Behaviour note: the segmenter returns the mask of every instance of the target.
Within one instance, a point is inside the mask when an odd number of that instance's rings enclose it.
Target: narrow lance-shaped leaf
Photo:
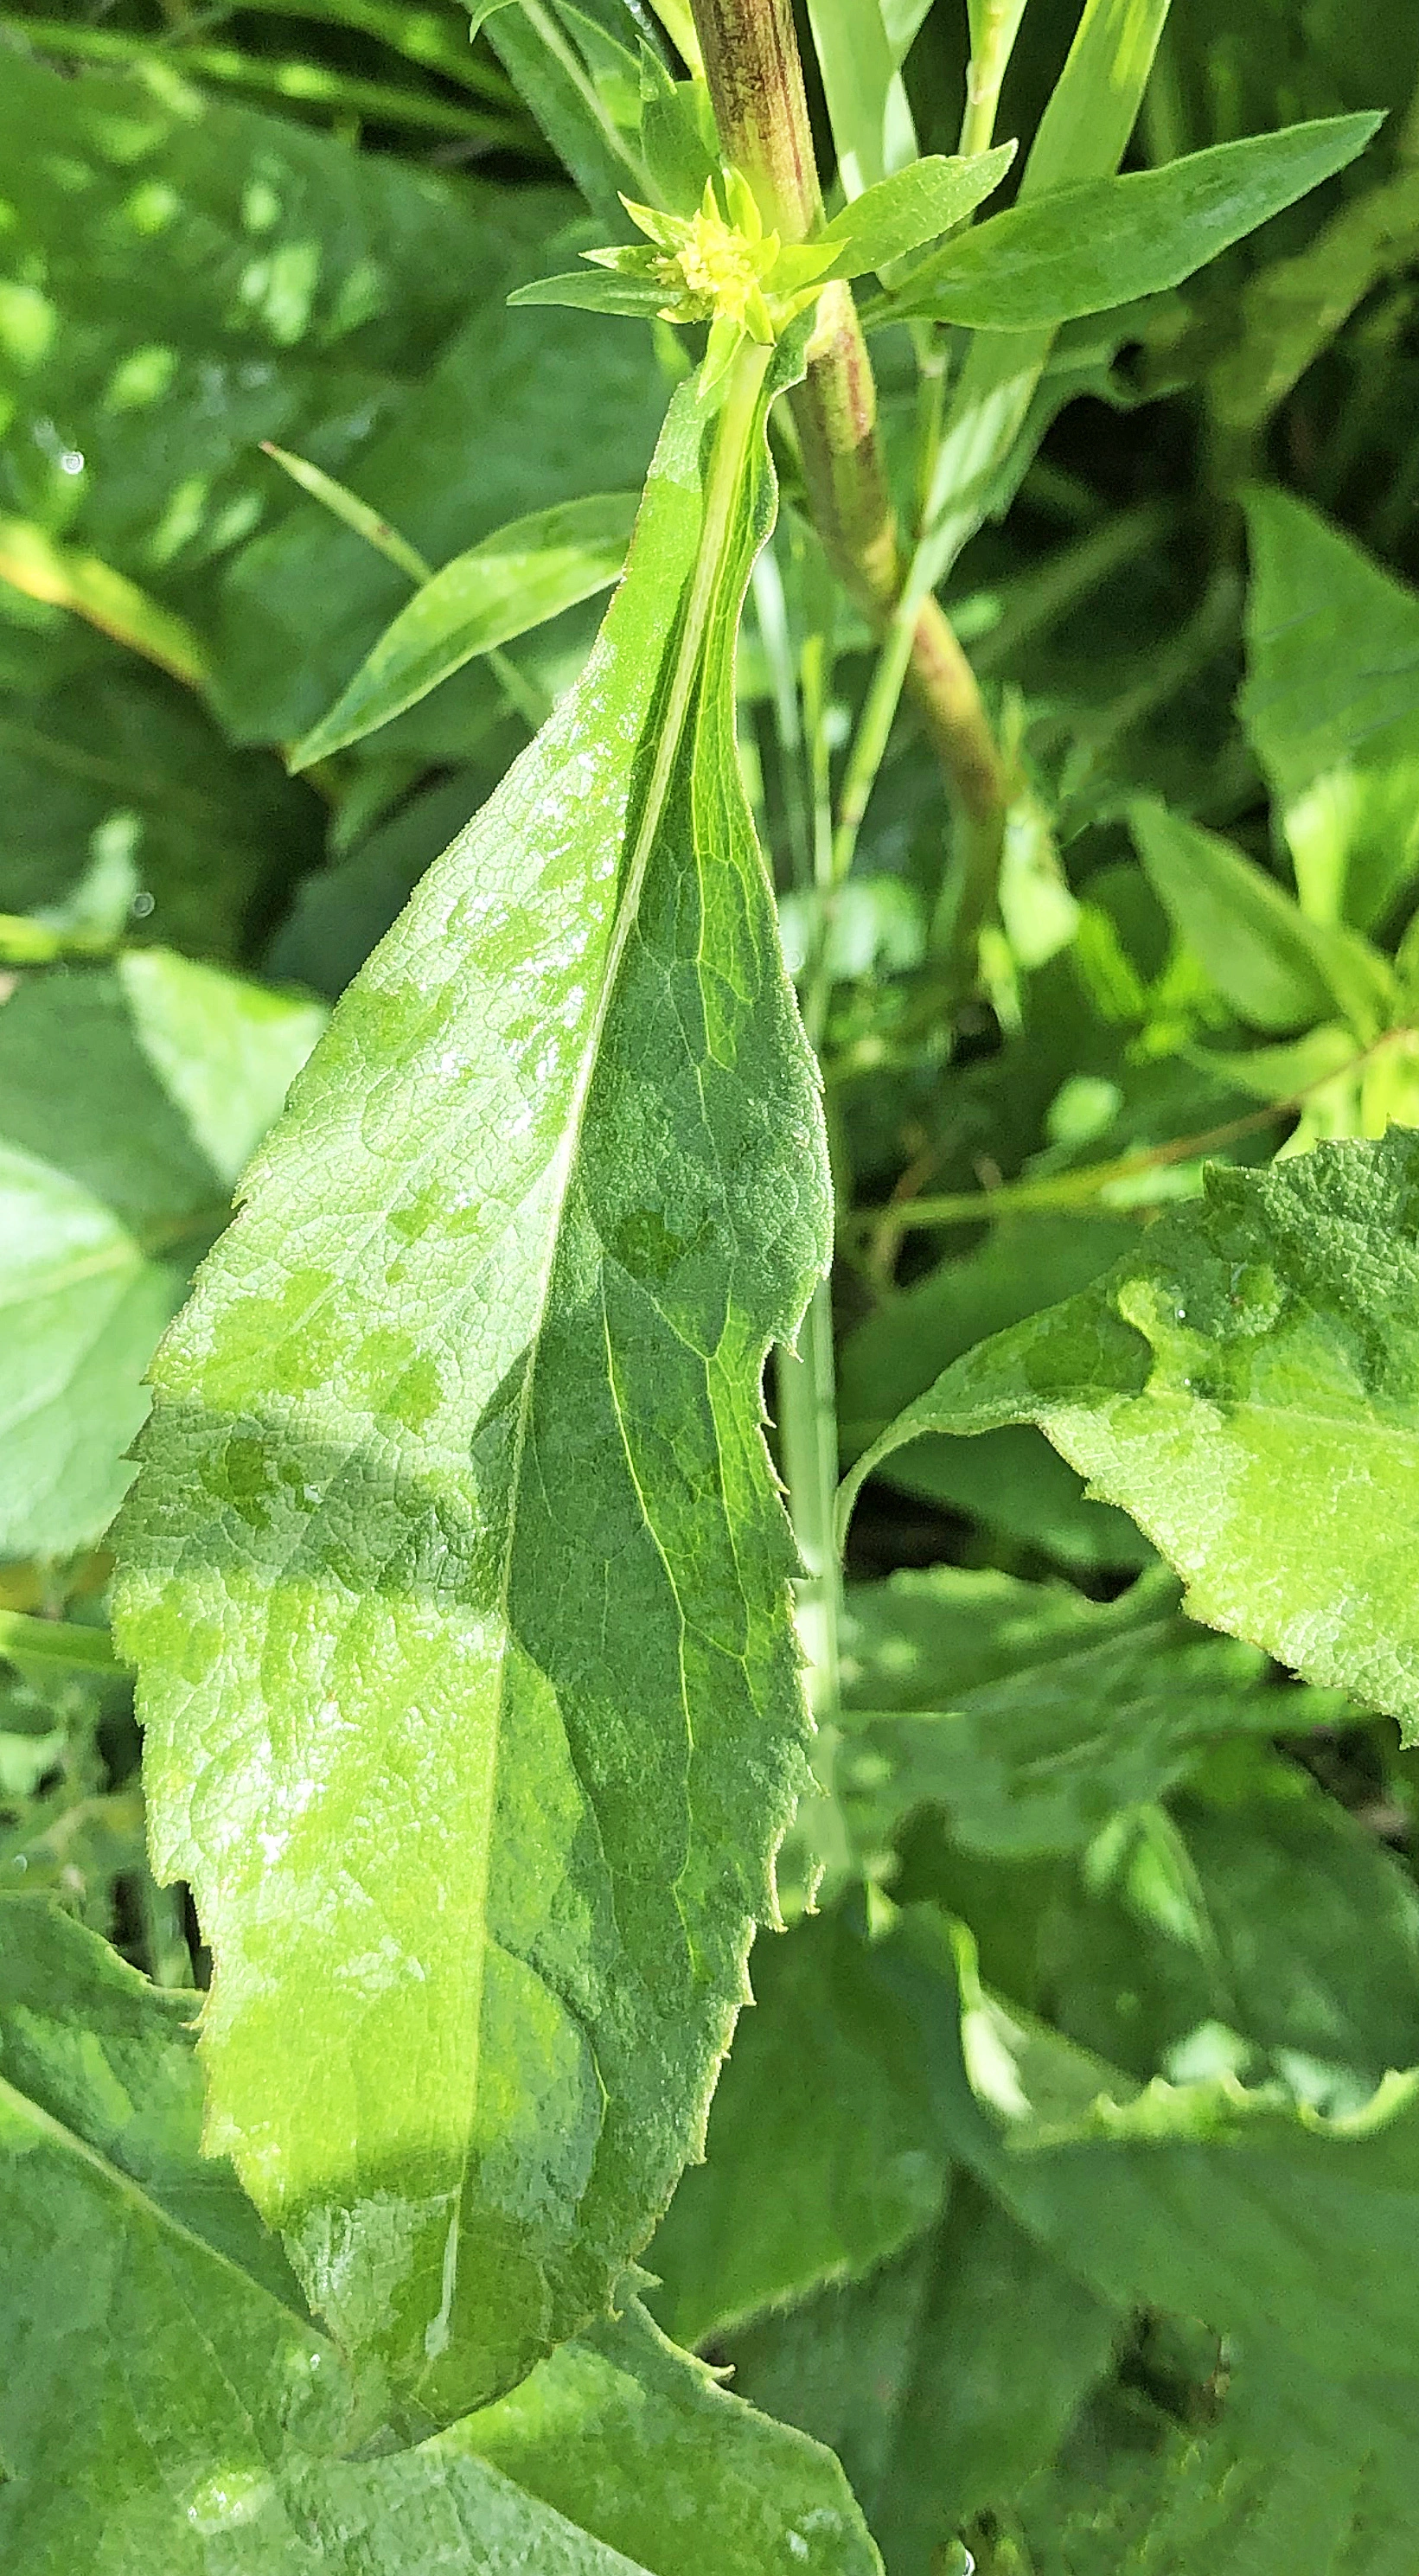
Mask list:
[[[1341,1686],[1400,1718],[1411,1736],[1419,1724],[1419,1628],[1413,1574],[1419,1519],[1419,1137],[1396,1127],[1380,1144],[1328,1144],[1262,1174],[1211,1166],[1203,1201],[1166,1216],[1094,1287],[988,1341],[950,1366],[859,1461],[843,1489],[847,1507],[878,1460],[923,1431],[973,1433],[1010,1421],[1035,1420],[1101,1497],[1125,1507],[1187,1582],[1186,1607],[1198,1618],[1261,1646],[1311,1680]]]
[[[853,277],[884,268],[925,242],[962,222],[1002,181],[1015,156],[1016,145],[1011,141],[981,154],[954,157],[930,156],[894,173],[855,198],[825,227],[824,239],[844,245],[831,274]]]
[[[1145,172],[1081,182],[1022,202],[949,245],[906,282],[890,308],[894,314],[925,314],[981,329],[1035,331],[1171,288],[1355,158],[1382,121],[1372,114],[1321,120],[1219,146]]]
[[[489,652],[612,584],[622,568],[637,504],[634,494],[596,495],[530,515],[499,530],[431,575],[380,637],[333,707],[296,748],[289,766],[302,770],[387,723],[479,654]]]
[[[421,889],[351,989],[246,1187],[246,1205],[158,1359],[156,1411],[123,1535],[117,1635],[141,1670],[156,1866],[191,1879],[217,1964],[205,2031],[213,2144],[227,2149],[345,2342],[383,2356],[411,2418],[446,2417],[494,2395],[601,2307],[693,2152],[739,2002],[753,1922],[773,1913],[772,1862],[803,1774],[804,1711],[788,1599],[792,1547],[759,1429],[766,1344],[793,1331],[827,1248],[826,1162],[815,1079],[781,961],[772,899],[736,769],[731,665],[740,597],[773,507],[762,432],[766,352],[745,352],[713,422],[687,385],[664,429],[626,577],[581,682]]]

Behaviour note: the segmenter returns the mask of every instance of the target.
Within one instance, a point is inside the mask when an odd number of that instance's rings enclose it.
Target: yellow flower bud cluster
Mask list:
[[[711,332],[699,389],[705,395],[722,379],[740,342],[747,337],[763,345],[772,344],[792,318],[812,300],[841,246],[833,243],[784,245],[776,232],[766,233],[752,190],[740,172],[730,168],[721,175],[720,194],[713,179],[707,180],[700,205],[690,217],[671,214],[623,198],[622,203],[651,246],[619,246],[589,251],[582,256],[621,275],[650,281],[666,291],[658,318],[678,324],[709,321]]]

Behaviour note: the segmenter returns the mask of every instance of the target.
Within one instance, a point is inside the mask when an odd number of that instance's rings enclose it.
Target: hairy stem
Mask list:
[[[903,609],[903,561],[878,430],[875,380],[852,295],[839,281],[824,289],[804,381],[790,397],[812,514],[830,561],[850,595],[883,639],[883,660],[901,661],[891,703],[905,678],[943,763],[964,822],[967,876],[983,882],[989,908],[1011,785],[973,674],[941,608],[928,592]],[[753,186],[766,222],[790,242],[808,237],[822,222],[822,205],[790,0],[694,0],[694,12],[720,132],[727,153]],[[858,778],[864,804],[881,755],[881,748]],[[843,846],[850,857],[856,822]]]

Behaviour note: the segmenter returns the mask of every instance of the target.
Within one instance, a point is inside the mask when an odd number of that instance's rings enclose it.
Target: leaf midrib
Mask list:
[[[460,2216],[471,2160],[481,2064],[483,1966],[488,1944],[487,1903],[492,1861],[492,1833],[508,1674],[507,1632],[520,1491],[537,1367],[566,1204],[601,1047],[702,666],[710,620],[729,560],[735,511],[760,414],[760,394],[773,351],[750,346],[741,354],[722,408],[705,490],[700,530],[651,775],[616,908],[597,1000],[587,1035],[555,1171],[542,1268],[519,1399],[509,1478],[509,1507],[498,1598],[503,1645],[498,1658],[491,1719],[487,1823],[472,1902],[479,1931],[477,1979],[470,2001],[473,2047],[463,2151],[450,2222],[449,2251],[445,2257],[444,2323],[456,2290]]]

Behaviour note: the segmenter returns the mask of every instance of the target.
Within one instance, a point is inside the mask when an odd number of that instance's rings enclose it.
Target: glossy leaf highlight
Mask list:
[[[772,508],[755,353],[711,422],[688,385],[671,409],[625,579],[581,682],[421,889],[349,992],[156,1369],[157,1409],[123,1536],[118,1638],[140,1669],[157,1866],[192,1878],[217,1966],[204,2028],[214,2135],[293,2247],[311,2295],[352,2347],[381,2354],[415,2422],[491,2398],[600,2309],[696,2146],[716,2067],[734,2024],[754,1920],[773,1914],[772,1860],[801,1780],[805,1714],[787,1592],[793,1554],[758,1423],[766,1343],[792,1332],[826,1249],[827,1189],[816,1086],[781,962],[771,896],[737,776],[731,667],[739,597]]]
[[[1326,119],[1211,148],[1155,170],[1086,181],[1036,194],[954,242],[905,283],[892,312],[929,315],[984,330],[1034,332],[1171,288],[1355,158],[1379,126],[1377,116]]]

